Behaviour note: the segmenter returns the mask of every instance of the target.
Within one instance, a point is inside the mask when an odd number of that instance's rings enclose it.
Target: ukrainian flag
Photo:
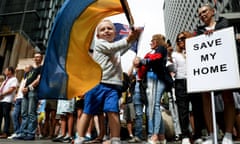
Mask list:
[[[120,0],[66,0],[57,15],[53,24],[47,48],[44,62],[38,91],[40,99],[69,99],[73,97],[79,96],[83,96],[87,92],[99,83],[101,79],[101,69],[99,65],[93,61],[93,60],[88,54],[89,49],[94,36],[94,32],[97,24],[105,17],[115,15],[123,12],[121,5]]]

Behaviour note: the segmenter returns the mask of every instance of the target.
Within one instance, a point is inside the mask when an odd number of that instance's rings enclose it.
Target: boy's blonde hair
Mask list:
[[[99,33],[99,27],[102,23],[106,22],[112,25],[112,26],[115,32],[116,30],[116,29],[114,25],[111,20],[107,19],[104,19],[100,21],[96,28],[97,34]]]

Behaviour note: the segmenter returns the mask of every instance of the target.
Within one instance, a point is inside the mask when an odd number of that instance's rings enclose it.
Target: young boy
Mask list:
[[[79,134],[79,138],[75,140],[75,144],[82,144],[84,141],[84,136],[88,126],[91,118],[94,114],[98,114],[99,110],[100,109],[107,113],[109,119],[109,123],[111,139],[110,142],[116,144],[121,144],[120,137],[120,131],[119,110],[119,106],[118,101],[120,97],[121,93],[122,79],[122,71],[120,57],[122,55],[130,48],[132,42],[136,40],[139,36],[141,32],[141,28],[136,28],[130,32],[129,36],[125,39],[114,42],[115,34],[116,36],[116,31],[114,26],[112,22],[108,20],[102,20],[97,27],[97,38],[93,55],[93,59],[101,66],[102,70],[102,76],[101,83],[99,84],[85,95],[84,102],[84,109],[83,113],[81,117],[78,134]]]

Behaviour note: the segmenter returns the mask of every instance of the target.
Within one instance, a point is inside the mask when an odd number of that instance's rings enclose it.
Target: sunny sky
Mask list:
[[[144,26],[144,31],[141,36],[140,42],[139,43],[138,56],[142,57],[148,52],[150,48],[150,44],[151,36],[158,33],[166,35],[165,34],[165,30],[163,12],[163,6],[164,0],[128,0],[129,6],[131,10],[135,24],[135,26]],[[132,61],[135,56],[135,54],[131,51],[127,52],[122,58],[122,61],[123,69],[126,73],[131,66],[132,62]],[[121,15],[117,15],[110,18],[113,22],[117,22],[121,23],[128,24],[128,23],[124,14],[119,14]]]

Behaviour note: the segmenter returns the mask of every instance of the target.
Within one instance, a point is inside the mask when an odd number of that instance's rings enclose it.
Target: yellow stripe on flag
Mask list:
[[[68,81],[67,91],[68,99],[78,96],[82,96],[88,91],[98,84],[101,79],[101,67],[88,55],[88,51],[90,47],[93,37],[95,29],[100,20],[106,17],[118,14],[123,12],[121,5],[119,0],[97,0],[92,4],[78,17],[74,23],[71,31],[69,45],[67,58],[66,63],[66,70],[69,76]]]

